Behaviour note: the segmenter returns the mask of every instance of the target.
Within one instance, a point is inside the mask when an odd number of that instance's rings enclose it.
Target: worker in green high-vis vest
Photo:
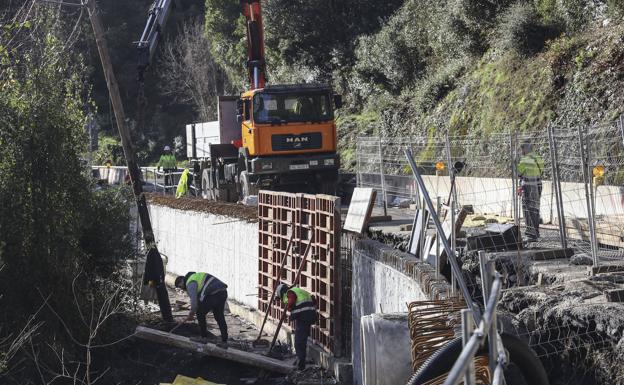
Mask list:
[[[175,286],[180,289],[185,290],[189,295],[191,303],[191,308],[189,314],[183,322],[191,322],[196,316],[199,325],[201,338],[192,340],[200,341],[204,343],[208,342],[207,337],[208,337],[206,321],[206,316],[208,312],[212,312],[221,332],[221,342],[217,342],[217,346],[227,349],[228,345],[228,331],[224,314],[227,297],[227,285],[217,278],[208,273],[200,272],[189,272],[184,276],[178,276],[175,281]]]
[[[311,327],[316,321],[317,316],[315,304],[310,293],[298,287],[290,287],[282,282],[276,289],[276,300],[280,300],[285,304],[287,309],[290,313],[290,320],[295,321],[295,349],[298,361],[297,366],[300,371],[305,369],[307,353],[307,340],[310,335]]]
[[[526,225],[525,235],[526,241],[533,242],[539,240],[540,210],[540,204],[542,189],[542,176],[544,169],[544,161],[533,149],[532,144],[528,141],[524,141],[521,146],[522,155],[517,166],[517,170],[521,185],[519,192],[522,196],[522,202]]]

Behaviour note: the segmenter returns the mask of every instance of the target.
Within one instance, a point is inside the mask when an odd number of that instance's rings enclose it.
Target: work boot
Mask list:
[[[217,346],[223,349],[228,349],[228,342],[226,341],[220,341],[222,342],[217,342],[216,345]]]

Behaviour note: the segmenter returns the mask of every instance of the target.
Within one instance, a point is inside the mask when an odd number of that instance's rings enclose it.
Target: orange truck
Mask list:
[[[248,57],[247,66],[250,89],[235,97],[218,97],[218,121],[186,125],[187,155],[193,165],[196,186],[201,185],[202,196],[210,200],[235,201],[257,193],[259,189],[281,190],[301,192],[335,194],[340,163],[337,151],[336,129],[333,112],[342,105],[341,96],[334,93],[330,86],[319,84],[267,85],[261,7],[260,0],[241,0],[242,11],[247,22]]]

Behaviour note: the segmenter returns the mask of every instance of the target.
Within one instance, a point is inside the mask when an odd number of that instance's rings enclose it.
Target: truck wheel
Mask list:
[[[250,179],[249,175],[247,171],[242,171],[239,176],[240,186],[240,199],[242,200],[246,197],[252,195],[258,195],[258,190],[256,186],[252,185]]]
[[[203,199],[210,199],[209,193],[210,187],[210,174],[208,169],[204,169],[202,170],[201,179],[201,194]]]

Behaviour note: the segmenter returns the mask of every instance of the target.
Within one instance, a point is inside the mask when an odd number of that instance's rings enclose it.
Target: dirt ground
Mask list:
[[[180,210],[191,211],[204,212],[241,219],[250,222],[257,222],[257,207],[251,207],[240,204],[223,202],[214,202],[203,199],[191,198],[183,198],[177,199],[170,195],[164,195],[153,193],[151,194],[146,194],[148,201],[152,204],[169,207]]]
[[[109,372],[102,384],[149,385],[164,383],[171,383],[178,374],[193,378],[199,377],[220,384],[234,385],[253,384],[262,385],[277,384],[295,384],[301,381],[313,381],[321,377],[330,378],[317,367],[312,366],[303,373],[294,373],[288,376],[280,374],[263,372],[261,369],[213,357],[204,356],[194,352],[135,338],[123,342],[114,352],[102,353],[108,357],[98,357],[110,366]],[[230,348],[236,348],[244,350],[254,350],[250,342],[258,337],[258,328],[241,318],[228,312],[225,317],[228,327]],[[173,309],[174,318],[180,319],[188,314],[188,297],[182,292],[176,289],[170,289],[170,299]],[[153,310],[143,324],[160,330],[171,330],[172,326],[161,321],[156,305],[149,304]],[[173,333],[190,337],[199,335],[199,328],[196,322],[181,325]],[[207,320],[209,338],[219,339],[220,333],[214,318],[209,313]],[[280,350],[285,354],[285,361],[294,363],[294,356],[287,346],[280,346]],[[263,338],[270,341],[271,336],[264,333]],[[325,384],[332,383],[325,380]]]

